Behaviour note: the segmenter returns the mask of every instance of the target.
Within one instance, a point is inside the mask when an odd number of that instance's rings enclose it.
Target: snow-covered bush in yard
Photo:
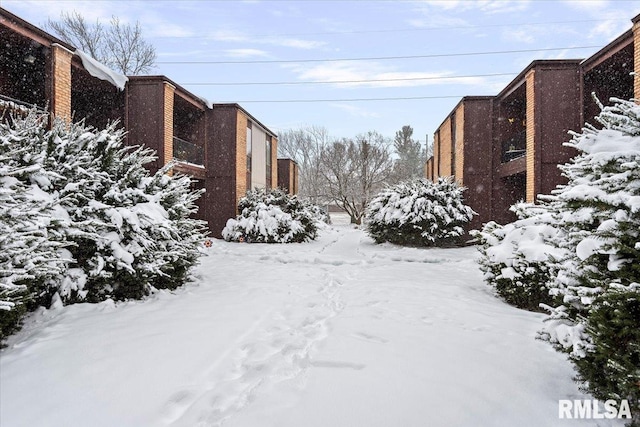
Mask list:
[[[240,213],[235,219],[229,219],[225,227],[222,231],[223,238],[228,241],[259,243],[292,243],[313,240],[317,237],[317,213],[312,209],[311,205],[300,200],[295,196],[291,196],[279,189],[267,190],[257,189],[252,191],[248,191],[246,196],[241,199],[238,206]]]
[[[374,197],[368,206],[366,214],[366,228],[368,233],[377,243],[388,242],[402,245],[421,246],[436,246],[457,243],[456,239],[464,234],[463,226],[471,220],[474,214],[473,210],[463,203],[463,189],[450,178],[440,178],[435,183],[426,179],[421,179],[401,183],[384,190]]]
[[[331,219],[329,214],[327,210],[306,200],[302,199],[303,200],[299,200],[304,204],[306,209],[314,219],[317,225],[327,225],[331,224]]]
[[[640,333],[640,227],[640,105],[631,101],[615,100],[615,105],[603,108],[597,119],[602,125],[602,129],[587,125],[580,134],[574,134],[569,146],[575,147],[580,154],[561,168],[569,183],[558,189],[551,201],[557,219],[565,230],[562,244],[570,255],[561,263],[556,279],[552,284],[555,292],[563,297],[563,304],[553,309],[542,335],[558,349],[568,353],[575,364],[579,378],[598,399],[629,399],[636,424],[640,422]]]
[[[199,253],[198,244],[204,239],[202,223],[189,217],[196,210],[195,201],[200,194],[191,190],[189,178],[167,176],[168,167],[150,175],[144,165],[154,160],[154,152],[145,148],[124,146],[123,131],[117,128],[115,123],[102,130],[88,128],[81,124],[67,125],[61,122],[55,122],[46,138],[47,152],[45,167],[50,173],[49,181],[42,189],[57,195],[66,214],[61,232],[71,244],[68,248],[73,261],[69,266],[71,271],[57,290],[64,301],[99,301],[108,298],[141,298],[154,288],[174,288],[183,284],[187,278],[186,270],[196,262]]]
[[[52,217],[52,200],[39,190],[35,182],[36,178],[44,174],[41,163],[42,155],[29,134],[42,131],[36,117],[32,115],[21,130],[14,130],[9,125],[9,121],[0,121],[0,340],[14,331],[18,326],[23,315],[37,305],[38,295],[56,280],[60,280],[64,265],[58,253],[59,244],[50,239],[48,229],[55,220]]]
[[[493,222],[486,223],[482,230],[471,232],[479,245],[480,256],[478,260],[486,283],[495,288],[497,294],[507,302],[517,307],[533,311],[544,311],[539,304],[552,305],[558,302],[558,297],[550,293],[550,283],[557,273],[557,261],[566,257],[566,251],[556,243],[563,239],[561,227],[556,224],[553,216],[546,204],[536,205],[521,203],[511,207],[519,219],[514,222],[503,226]]]
[[[192,190],[188,177],[168,176],[165,168],[152,176],[144,166],[155,158],[149,149],[128,147],[123,144],[124,133],[113,124],[102,131],[87,127],[81,123],[69,124],[56,119],[52,120],[51,129],[47,130],[48,116],[32,111],[25,119],[17,118],[2,127],[2,138],[19,154],[21,147],[27,146],[34,165],[20,175],[14,173],[11,179],[15,185],[30,186],[30,190],[43,205],[34,235],[40,236],[58,250],[48,251],[64,269],[53,281],[29,281],[28,289],[39,305],[48,305],[55,293],[63,303],[87,301],[95,302],[107,299],[139,298],[158,288],[174,288],[185,283],[189,267],[195,264],[199,255],[199,246],[204,239],[204,224],[190,217],[196,208],[195,201],[200,194]],[[4,227],[14,229],[11,223],[5,221]]]

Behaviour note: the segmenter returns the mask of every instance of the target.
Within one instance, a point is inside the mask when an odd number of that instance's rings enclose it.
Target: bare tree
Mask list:
[[[114,70],[126,75],[138,75],[146,72],[153,68],[156,60],[155,48],[144,40],[139,22],[133,26],[121,22],[117,17],[113,16],[109,26],[105,27],[97,19],[94,25],[89,23],[77,12],[71,13],[62,13],[59,21],[48,20],[45,27],[55,33],[58,37],[89,55],[93,58]]]
[[[374,195],[378,192],[389,179],[393,164],[390,153],[388,141],[376,132],[369,132],[364,135],[359,135],[355,140],[345,139],[333,143],[324,150],[321,157],[321,172],[330,198],[350,215],[352,223],[361,224],[365,208]]]
[[[324,181],[320,169],[322,153],[330,142],[330,138],[327,129],[319,126],[311,126],[302,129],[285,131],[279,135],[278,144],[279,156],[293,159],[298,165],[300,169],[299,176],[299,195],[318,205],[331,202],[326,196],[327,193],[324,187]]]

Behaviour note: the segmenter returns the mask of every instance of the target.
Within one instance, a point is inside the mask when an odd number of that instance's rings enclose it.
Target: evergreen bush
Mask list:
[[[224,239],[228,241],[255,243],[292,243],[303,242],[316,239],[318,230],[317,225],[319,220],[318,209],[294,196],[290,196],[280,189],[265,190],[260,188],[248,192],[239,202],[238,209],[241,213],[234,219],[229,219],[222,233]]]
[[[572,133],[572,140],[567,145],[576,149],[579,154],[560,168],[568,182],[546,197],[542,205],[522,205],[519,210],[519,220],[504,227],[489,225],[480,233],[481,251],[480,263],[486,278],[508,301],[529,309],[538,303],[550,313],[539,336],[570,357],[576,368],[582,387],[598,399],[628,399],[633,416],[632,425],[640,425],[640,332],[640,196],[640,106],[632,101],[613,99],[615,105],[604,107],[596,119],[601,124],[600,128],[587,124],[580,133]],[[546,289],[552,299],[549,303],[535,294],[523,292],[522,288]]]
[[[440,178],[435,183],[425,178],[401,183],[384,190],[374,197],[368,206],[365,218],[367,233],[378,243],[388,242],[401,245],[416,246],[439,246],[460,244],[459,237],[464,234],[464,227],[475,214],[472,209],[463,203],[463,189],[450,178]]]
[[[640,106],[634,102],[613,99],[614,105],[603,108],[597,119],[602,128],[587,125],[581,133],[574,133],[569,146],[576,148],[580,154],[561,168],[569,183],[555,192],[552,204],[557,219],[564,229],[564,239],[555,243],[569,251],[569,256],[560,263],[556,279],[552,282],[553,290],[563,298],[563,304],[558,307],[550,307],[551,315],[541,336],[560,350],[569,354],[577,369],[583,385],[598,398],[629,399],[635,423],[640,423],[640,406],[637,401],[640,387],[640,344],[638,331],[639,319],[637,299],[640,282]]]
[[[555,261],[566,257],[565,250],[550,243],[561,239],[561,228],[554,224],[554,220],[546,205],[535,205],[522,203],[513,206],[512,209],[519,219],[514,222],[503,226],[493,222],[486,223],[481,231],[472,231],[480,253],[478,260],[486,283],[495,289],[497,294],[508,303],[517,307],[532,311],[544,311],[543,305],[556,305],[561,302],[557,296],[552,294],[550,283],[557,273],[557,265]]]
[[[196,210],[195,202],[201,193],[192,190],[190,179],[183,176],[168,176],[171,165],[151,175],[144,165],[154,160],[153,152],[145,148],[124,146],[124,134],[115,122],[103,130],[53,119],[48,130],[49,115],[33,111],[23,118],[16,118],[3,122],[0,128],[0,190],[0,228],[5,232],[0,240],[2,247],[16,249],[1,252],[0,259],[4,273],[0,273],[1,323],[6,319],[20,318],[19,311],[27,311],[40,305],[48,306],[56,293],[64,304],[83,301],[96,302],[110,298],[115,299],[141,298],[154,289],[178,287],[186,282],[189,270],[197,261],[204,236],[204,223],[190,217]],[[16,218],[18,204],[25,213]]]

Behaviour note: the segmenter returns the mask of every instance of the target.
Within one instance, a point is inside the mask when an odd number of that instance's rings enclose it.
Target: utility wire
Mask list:
[[[375,30],[353,30],[337,31],[317,32],[295,33],[250,34],[243,34],[244,37],[290,37],[328,35],[355,34],[390,33],[401,32],[419,32],[445,30],[477,29],[488,28],[535,26],[564,25],[564,24],[606,22],[611,21],[626,21],[626,19],[620,18],[616,19],[611,19],[570,20],[564,21],[557,21],[522,23],[499,24],[452,26],[442,26],[415,28],[381,29]],[[173,39],[208,38],[207,35],[202,35],[184,36],[155,36],[154,39],[162,39],[169,38]]]
[[[336,58],[314,59],[282,60],[254,60],[232,61],[157,61],[156,64],[173,64],[196,65],[219,64],[255,64],[278,63],[299,63],[322,62],[368,61],[369,60],[386,60],[409,59],[432,58],[451,57],[491,55],[521,53],[557,51],[564,50],[580,50],[602,47],[598,45],[591,45],[589,46],[567,47],[530,49],[499,51],[469,52],[461,53],[439,54],[419,55],[399,56]]]
[[[409,100],[443,99],[458,98],[460,99],[468,95],[445,95],[443,96],[433,96],[411,97],[399,97],[377,98],[371,98],[329,99],[303,99],[281,100],[255,100],[233,101],[215,101],[214,104],[222,104],[235,103],[239,104],[250,103],[306,103],[329,102],[349,102],[372,101],[386,101]]]
[[[472,75],[450,76],[435,76],[425,77],[403,78],[375,79],[351,80],[317,81],[269,82],[205,82],[179,83],[183,86],[239,86],[262,85],[272,86],[279,85],[291,85],[336,84],[370,83],[383,82],[421,81],[422,80],[441,80],[458,79],[482,77],[491,77],[516,75],[519,73],[496,73],[492,74],[480,74]]]

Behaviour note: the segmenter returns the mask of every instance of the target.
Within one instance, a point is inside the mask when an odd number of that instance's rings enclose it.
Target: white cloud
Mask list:
[[[614,38],[630,28],[631,25],[630,20],[634,15],[638,10],[638,2],[614,2],[606,0],[565,0],[563,3],[570,7],[586,13],[594,19],[601,21],[593,25],[588,24],[585,28],[585,32],[588,38],[604,40]],[[635,6],[635,13],[630,6]]]
[[[300,81],[327,82],[334,82],[336,87],[374,87],[378,88],[401,87],[408,87],[449,84],[464,85],[483,85],[486,79],[480,77],[466,77],[462,78],[454,77],[452,72],[403,71],[399,71],[387,66],[371,61],[355,63],[347,61],[343,62],[334,62],[315,65],[284,65],[284,67],[292,71]]]
[[[239,32],[233,30],[229,30],[221,29],[222,30],[217,30],[209,34],[207,37],[211,38],[217,41],[230,42],[244,42],[249,41],[247,37]]]
[[[244,48],[246,49],[229,49],[224,52],[229,56],[239,58],[262,57],[267,57],[269,56],[268,52],[262,50],[256,49]]]
[[[143,28],[143,33],[145,37],[181,38],[184,37],[192,37],[196,35],[191,28],[185,27],[163,19],[156,16],[149,15],[140,18],[139,22]]]
[[[530,44],[534,42],[535,38],[532,32],[528,30],[524,29],[511,29],[503,31],[503,39],[511,41],[525,43]]]
[[[478,10],[488,14],[501,13],[510,13],[527,9],[531,3],[531,0],[424,0],[419,4],[450,11],[461,12],[465,12],[474,10]]]
[[[272,37],[261,40],[254,40],[254,42],[269,44],[277,46],[289,47],[308,50],[312,49],[316,49],[326,45],[326,42],[289,38]]]
[[[342,110],[352,116],[358,117],[371,118],[379,118],[380,114],[376,112],[367,110],[361,107],[352,104],[342,103],[333,103],[329,106]]]
[[[307,50],[319,48],[325,45],[325,42],[310,40],[306,40],[294,38],[280,37],[261,37],[253,35],[249,35],[233,30],[217,30],[207,36],[217,41],[251,43],[285,47]]]
[[[574,8],[583,10],[592,11],[599,11],[604,9],[611,3],[607,0],[563,0],[563,4],[564,3]]]
[[[451,28],[470,27],[473,25],[464,19],[453,17],[448,15],[428,13],[425,17],[419,18],[414,18],[407,21],[409,25],[418,28],[422,28],[426,29],[431,28]]]
[[[591,38],[606,38],[608,39],[616,37],[631,27],[628,14],[611,12],[606,15],[605,21],[599,23],[590,29],[589,36]]]

